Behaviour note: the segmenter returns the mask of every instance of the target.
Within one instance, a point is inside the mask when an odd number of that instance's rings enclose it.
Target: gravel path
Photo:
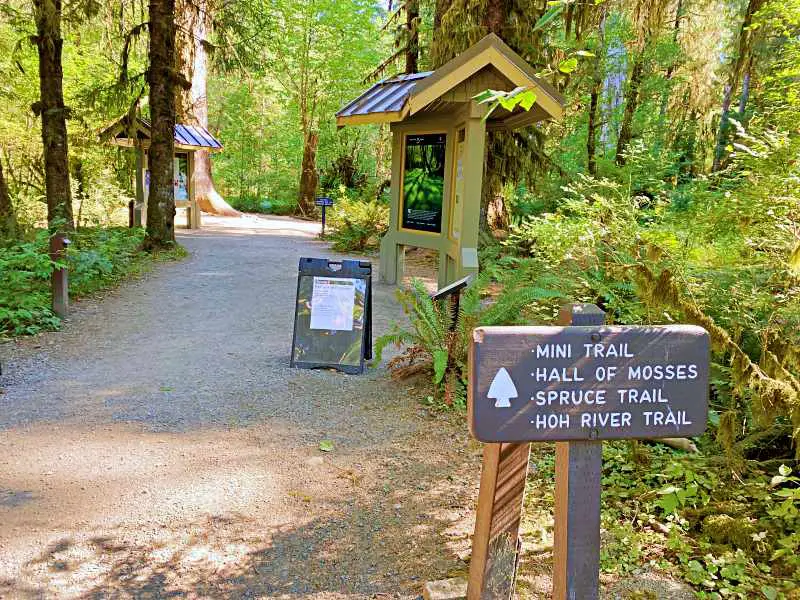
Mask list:
[[[185,261],[164,265],[104,296],[78,303],[63,330],[0,346],[0,591],[1,598],[357,598],[418,596],[424,581],[462,573],[476,491],[480,448],[466,439],[462,418],[429,414],[415,399],[420,394],[405,383],[391,382],[381,368],[359,377],[330,372],[288,369],[298,259],[302,256],[332,256],[327,245],[313,238],[318,225],[289,219],[247,217],[240,219],[207,218],[203,230],[181,233],[180,240],[192,254]],[[402,316],[390,286],[375,285],[375,328],[377,335]],[[335,450],[325,454],[317,448],[321,439],[333,440]]]

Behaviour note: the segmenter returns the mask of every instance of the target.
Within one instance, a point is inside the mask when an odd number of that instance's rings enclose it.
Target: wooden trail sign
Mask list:
[[[656,327],[605,327],[603,312],[595,305],[575,304],[563,308],[558,322],[569,327],[489,327],[475,329],[470,350],[468,398],[470,430],[475,438],[488,442],[485,449],[468,590],[468,600],[512,598],[518,558],[518,536],[530,441],[556,441],[556,470],[553,597],[557,600],[597,600],[599,592],[601,440],[694,436],[706,430],[709,369],[709,337],[703,328],[683,325]]]
[[[670,325],[659,327],[574,326],[570,327],[485,327],[474,330],[469,388],[474,391],[470,409],[470,425],[473,436],[484,442],[505,442],[650,438],[694,436],[704,432],[707,413],[709,337],[703,328],[687,325]]]

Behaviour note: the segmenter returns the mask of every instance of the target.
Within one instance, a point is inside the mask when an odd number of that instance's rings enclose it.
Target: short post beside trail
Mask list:
[[[50,238],[49,251],[51,260],[55,263],[60,263],[61,266],[54,267],[51,277],[52,301],[52,307],[53,311],[58,317],[63,319],[67,316],[69,307],[69,294],[68,271],[66,264],[66,251],[71,242],[61,233],[56,233]]]
[[[325,233],[326,221],[326,208],[334,205],[333,199],[329,197],[318,197],[315,201],[316,206],[321,207],[321,232],[320,236],[324,237]]]
[[[460,309],[460,298],[461,292],[474,280],[474,275],[469,275],[450,284],[434,293],[430,296],[433,301],[437,301],[449,299],[450,303],[451,319],[449,326],[450,331],[456,331]]]
[[[700,327],[685,325],[653,326],[604,326],[605,313],[593,304],[573,304],[562,307],[558,327],[481,327],[474,330],[470,348],[468,396],[469,423],[472,436],[486,443],[467,595],[468,600],[508,599],[513,596],[519,553],[518,533],[527,471],[529,442],[556,441],[553,598],[557,600],[596,600],[599,596],[600,516],[602,439],[644,439],[699,436],[705,429],[707,419],[710,349],[708,333]]]

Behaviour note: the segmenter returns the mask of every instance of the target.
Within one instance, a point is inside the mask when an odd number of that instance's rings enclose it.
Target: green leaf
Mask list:
[[[319,444],[319,450],[323,451],[324,452],[330,452],[334,449],[334,445],[332,441],[330,440],[322,440]]]
[[[446,370],[448,361],[448,353],[444,350],[433,350],[433,362],[435,379],[435,383],[438,384],[443,380]]]
[[[489,89],[473,96],[473,99],[480,104],[488,102],[492,100],[496,97],[497,93],[496,91]]]
[[[578,65],[578,60],[576,57],[572,57],[567,59],[559,64],[558,69],[560,71],[567,74],[575,71]]]
[[[761,587],[761,591],[764,595],[767,600],[776,600],[778,596],[778,592],[775,588],[770,586],[765,585]]]
[[[597,56],[593,53],[589,51],[584,50],[580,50],[575,53],[579,56],[586,57],[594,57]]]
[[[531,90],[527,90],[520,95],[519,100],[519,106],[526,111],[529,111],[535,103],[537,99],[537,96],[535,92]],[[800,252],[798,252],[798,263],[800,266]]]
[[[565,4],[561,1],[560,3],[553,5],[542,15],[534,26],[532,31],[535,32],[547,26],[552,21],[558,17],[565,8]]]

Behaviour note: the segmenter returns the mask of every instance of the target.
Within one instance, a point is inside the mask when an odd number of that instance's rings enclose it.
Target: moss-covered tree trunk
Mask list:
[[[303,153],[299,195],[299,208],[302,215],[312,215],[315,205],[315,197],[318,184],[318,174],[316,168],[316,157],[319,138],[317,132],[308,132],[305,136]]]
[[[712,172],[720,170],[724,163],[725,149],[727,145],[730,131],[730,110],[745,65],[749,60],[752,47],[754,32],[752,28],[753,15],[763,7],[765,0],[749,0],[738,37],[737,53],[724,89],[720,120],[717,134],[712,167]]]
[[[442,23],[445,14],[452,4],[452,0],[436,0],[435,5],[433,28],[433,33],[434,37],[441,33]]]
[[[13,205],[11,200],[9,191],[3,171],[2,160],[0,160],[0,239],[12,239],[16,236],[17,226],[16,218]]]
[[[151,144],[149,153],[150,185],[147,213],[147,225],[145,248],[151,251],[170,246],[174,243],[174,223],[175,209],[173,179],[174,175],[174,130],[176,115],[174,87],[176,78],[175,73],[176,58],[175,51],[175,0],[149,0],[150,25],[149,65],[148,78],[150,91],[151,133]]]
[[[406,0],[406,28],[408,39],[405,54],[405,74],[418,73],[419,51],[419,21],[420,17],[419,10],[419,0]]]
[[[177,117],[179,121],[208,128],[208,101],[207,94],[208,60],[207,44],[213,25],[213,4],[207,0],[182,0],[178,5],[179,14],[177,18],[179,24],[177,42],[179,47],[180,71],[190,83],[190,87],[177,86]],[[241,214],[228,204],[215,188],[211,170],[211,161],[209,151],[197,150],[194,156],[193,186],[195,195],[200,209],[208,213],[229,216],[236,216]]]
[[[33,107],[34,112],[41,115],[45,179],[48,213],[48,222],[52,228],[58,222],[61,229],[72,229],[73,225],[68,158],[68,146],[66,120],[67,110],[64,104],[63,91],[62,53],[63,41],[61,37],[61,0],[34,0],[34,13],[37,29],[37,34],[34,39],[38,50],[39,62],[40,100]]]
[[[619,135],[616,148],[615,159],[617,164],[624,164],[625,160],[624,153],[632,138],[633,120],[635,114],[638,107],[639,99],[639,91],[642,81],[644,73],[644,56],[641,52],[635,59],[625,98],[625,106]]]

